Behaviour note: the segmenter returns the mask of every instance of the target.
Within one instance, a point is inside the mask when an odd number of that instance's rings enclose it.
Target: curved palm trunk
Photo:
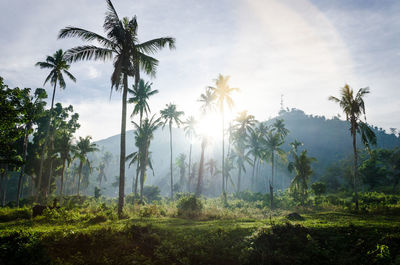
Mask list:
[[[126,145],[126,120],[127,96],[128,84],[127,75],[125,72],[123,75],[123,84],[122,107],[122,113],[121,130],[120,153],[120,170],[119,187],[118,210],[118,215],[120,219],[122,216],[122,211],[124,203],[124,195],[125,173],[125,167]]]
[[[190,193],[190,182],[191,166],[191,159],[192,147],[192,143],[190,144],[189,157],[188,172],[188,178],[187,189]]]
[[[17,207],[19,207],[20,196],[21,192],[22,179],[23,177],[26,160],[27,150],[28,139],[28,135],[27,130],[29,128],[26,128],[25,137],[24,135],[23,153],[23,157],[24,165],[23,163],[20,169],[20,172],[18,180],[17,195]]]
[[[359,208],[357,182],[358,173],[357,162],[358,158],[357,154],[356,141],[356,133],[355,129],[351,131],[355,133],[352,133],[353,139],[353,143],[354,161],[354,176],[353,181],[355,197],[355,209],[358,211]],[[353,124],[352,127],[354,128]]]
[[[172,150],[172,125],[170,121],[169,125],[170,137],[170,155],[171,153],[170,160],[170,169],[171,185],[171,193],[170,195],[172,200],[173,196],[173,175],[172,158],[173,155]]]
[[[204,155],[206,144],[206,140],[203,138],[201,146],[201,155],[199,169],[198,177],[198,181],[196,191],[196,196],[199,196],[201,193],[201,189],[203,176],[204,170]]]
[[[46,133],[46,136],[43,148],[42,149],[40,160],[39,172],[38,181],[38,187],[35,201],[37,202],[41,191],[41,183],[43,171],[44,159],[45,152],[47,144],[47,140],[49,135],[50,124],[51,122],[53,109],[54,103],[55,94],[56,90],[57,78],[56,78],[54,83],[52,99],[51,103],[50,114],[50,118],[48,124],[48,129]]]
[[[274,199],[273,196],[273,191],[274,175],[274,150],[272,153],[271,161],[272,165],[271,169],[272,167],[272,173],[271,180],[269,184],[270,195],[270,199],[271,209],[275,208],[274,207],[273,200]]]

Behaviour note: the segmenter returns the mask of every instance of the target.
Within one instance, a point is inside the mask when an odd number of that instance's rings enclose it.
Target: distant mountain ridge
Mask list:
[[[318,161],[313,168],[316,175],[322,175],[327,166],[334,162],[352,154],[352,139],[350,134],[348,122],[335,117],[331,119],[327,119],[323,116],[307,115],[302,110],[294,109],[289,110],[281,110],[278,116],[266,121],[267,124],[271,124],[275,119],[283,119],[286,127],[290,131],[283,146],[284,150],[288,151],[290,143],[295,139],[305,144],[302,148],[307,149],[309,155],[315,157]],[[164,180],[168,177],[170,153],[169,146],[169,130],[160,128],[156,131],[150,147],[152,154],[153,166],[155,170],[155,175],[150,174],[146,182],[147,185],[155,185],[161,183],[169,183]],[[110,175],[118,175],[119,169],[120,135],[118,134],[96,142],[101,150],[111,152],[114,156],[114,161],[108,170]],[[173,162],[180,152],[188,155],[189,149],[189,141],[185,136],[182,128],[173,128]],[[393,134],[388,134],[383,130],[376,127],[372,127],[377,136],[378,143],[377,147],[389,148],[400,147],[400,138]],[[220,161],[220,144],[216,142],[206,155],[206,159],[213,158]],[[134,130],[129,130],[126,135],[127,151],[127,155],[134,151]],[[192,161],[196,162],[199,158],[200,148],[200,143],[194,143],[192,154]],[[127,168],[127,189],[130,193],[131,180],[134,173],[133,168]],[[98,163],[99,154],[94,157],[94,164]],[[358,138],[358,146],[362,148],[359,137]],[[178,180],[178,171],[175,175],[175,180]]]

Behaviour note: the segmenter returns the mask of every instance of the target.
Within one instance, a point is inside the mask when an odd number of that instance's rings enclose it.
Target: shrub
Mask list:
[[[194,195],[188,195],[180,198],[177,204],[178,214],[178,216],[192,218],[196,217],[200,215],[203,208],[203,204],[199,198]]]
[[[30,219],[31,217],[32,211],[31,209],[27,207],[21,208],[17,208],[11,209],[7,207],[5,208],[0,209],[0,222],[7,222],[19,219]]]
[[[311,185],[311,189],[314,194],[319,197],[320,196],[326,193],[326,185],[324,183],[320,182],[316,182]]]

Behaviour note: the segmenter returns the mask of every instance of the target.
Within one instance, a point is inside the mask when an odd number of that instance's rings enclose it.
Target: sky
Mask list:
[[[297,108],[314,115],[324,115],[329,118],[342,112],[338,105],[327,100],[330,95],[339,96],[339,89],[347,83],[354,89],[369,87],[371,92],[365,99],[368,123],[387,129],[400,127],[400,1],[392,0],[341,0],[333,1],[311,0],[176,0],[114,0],[113,3],[120,17],[137,15],[139,41],[168,36],[176,38],[176,50],[165,49],[154,55],[160,62],[155,79],[142,75],[145,80],[153,83],[152,87],[160,92],[149,101],[152,112],[157,113],[171,101],[188,115],[198,115],[200,104],[196,101],[207,86],[212,86],[218,74],[230,75],[230,86],[241,89],[233,97],[236,103],[230,118],[240,111],[246,110],[260,120],[276,116],[281,106],[281,98],[285,108]],[[42,87],[48,72],[33,65],[60,49],[66,50],[84,42],[77,39],[57,39],[59,30],[67,26],[76,26],[102,34],[106,2],[101,0],[73,0],[65,1],[43,0],[0,0],[0,7],[0,75],[10,87]],[[121,119],[121,93],[113,91],[110,100],[112,63],[88,61],[72,63],[70,71],[77,79],[76,84],[68,79],[65,91],[57,89],[55,99],[65,105],[72,104],[80,116],[81,129],[76,133],[81,136],[91,135],[95,141],[120,133]],[[43,86],[51,94],[50,83]],[[128,123],[127,129],[133,129],[133,125]],[[128,105],[128,114],[134,108]]]

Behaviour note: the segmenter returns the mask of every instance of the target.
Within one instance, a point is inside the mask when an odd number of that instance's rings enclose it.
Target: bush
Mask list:
[[[311,189],[314,194],[319,197],[320,196],[326,193],[326,185],[324,183],[320,182],[316,182],[311,185]]]
[[[21,208],[17,208],[11,209],[7,207],[5,208],[0,209],[0,222],[7,222],[20,219],[30,219],[32,214],[32,210],[31,209],[27,207]]]
[[[198,198],[194,195],[189,195],[185,196],[182,196],[179,200],[177,204],[178,214],[178,216],[192,218],[197,217],[200,215],[203,208],[203,204],[199,198]]]

